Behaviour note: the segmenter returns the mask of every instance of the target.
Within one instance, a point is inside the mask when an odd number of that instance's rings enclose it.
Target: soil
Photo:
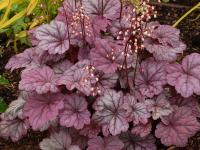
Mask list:
[[[11,85],[6,87],[0,87],[0,97],[3,97],[7,104],[16,99],[18,92],[17,88],[20,76],[20,71],[10,72],[5,70],[4,67],[10,57],[15,54],[15,53],[11,46],[6,48],[5,43],[7,39],[6,35],[0,35],[0,74],[3,74],[11,83]],[[200,10],[199,10],[192,13],[177,26],[181,31],[181,35],[182,39],[187,45],[187,49],[186,53],[199,52],[200,54],[200,19],[196,20],[195,19],[199,14]],[[157,5],[158,15],[158,19],[161,24],[166,24],[171,25],[177,21],[186,11],[199,2],[199,0],[177,0],[174,2],[170,2],[170,4],[176,4],[185,6],[189,6],[187,8],[183,7],[184,8],[174,8],[173,5],[165,6]],[[10,141],[6,141],[0,138],[0,150],[39,150],[39,143],[43,138],[47,136],[47,133],[35,132],[30,131],[25,137],[18,142],[14,143]],[[200,150],[200,132],[190,139],[186,148],[164,147],[159,141],[157,142],[158,150]],[[26,48],[19,48],[22,52]]]

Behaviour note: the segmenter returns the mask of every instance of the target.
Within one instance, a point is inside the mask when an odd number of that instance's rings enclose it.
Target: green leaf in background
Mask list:
[[[3,99],[3,98],[0,97],[0,113],[6,112],[5,111],[8,107],[8,106]]]
[[[6,78],[1,75],[0,76],[0,85],[5,85],[9,84],[9,82]]]

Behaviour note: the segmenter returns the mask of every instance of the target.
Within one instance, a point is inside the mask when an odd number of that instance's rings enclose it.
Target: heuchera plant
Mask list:
[[[5,68],[13,70],[23,68],[19,85],[21,93],[18,99],[12,102],[6,112],[1,115],[0,130],[0,136],[15,142],[22,138],[27,132],[29,128],[38,131],[49,130],[50,136],[44,139],[40,144],[41,150],[78,150],[82,149],[95,150],[137,150],[141,149],[150,150],[156,150],[155,139],[160,139],[161,143],[167,146],[174,145],[180,147],[185,147],[189,139],[200,129],[200,124],[197,120],[200,114],[196,95],[200,95],[200,54],[194,53],[183,57],[186,46],[180,39],[180,31],[168,25],[162,25],[157,22],[151,22],[152,16],[156,16],[156,12],[147,0],[142,0],[136,7],[130,3],[117,0],[65,0],[59,9],[57,17],[48,24],[42,25],[30,31],[30,39],[34,46],[11,58]]]

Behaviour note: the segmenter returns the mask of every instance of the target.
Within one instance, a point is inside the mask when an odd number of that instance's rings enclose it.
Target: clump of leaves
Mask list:
[[[29,128],[38,131],[48,130],[51,135],[40,143],[41,150],[71,149],[98,149],[105,150],[146,149],[153,150],[157,149],[155,143],[155,137],[161,141],[166,146],[174,145],[180,147],[186,146],[188,139],[200,129],[200,123],[196,120],[200,113],[195,95],[200,95],[200,54],[195,53],[182,57],[187,46],[180,40],[180,31],[168,25],[162,25],[157,22],[150,22],[151,18],[156,15],[155,7],[148,5],[148,1],[144,0],[135,5],[117,0],[65,0],[55,19],[32,30],[30,36],[33,47],[11,58],[5,68],[13,70],[23,68],[19,88],[22,92],[19,98],[11,103],[9,107],[1,117],[0,128],[0,136],[16,141],[26,134]],[[182,63],[178,61],[181,57]]]

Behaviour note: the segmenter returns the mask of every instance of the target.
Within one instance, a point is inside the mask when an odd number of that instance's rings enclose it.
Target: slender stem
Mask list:
[[[104,4],[103,0],[102,1],[102,19],[104,14],[103,13],[103,11]]]
[[[125,47],[125,65],[126,77],[128,88],[130,88],[129,81],[128,70],[127,61],[127,57],[128,51],[127,53],[128,41]]]
[[[122,0],[120,0],[121,5],[120,12],[120,22],[122,18],[122,16],[123,4]]]
[[[182,16],[173,26],[174,27],[175,27],[185,18],[191,13],[199,7],[200,7],[200,1],[198,4],[193,7]]]
[[[67,15],[66,10],[63,4],[63,7],[66,19],[65,17],[66,21],[67,29],[67,31],[69,42],[69,46],[71,42],[70,39],[69,26],[68,18]]]
[[[16,54],[18,52],[17,43],[17,39],[15,35],[14,40],[14,50]]]
[[[46,12],[47,18],[47,22],[50,22],[50,13],[47,0],[44,0],[46,7]]]
[[[134,84],[135,86],[135,81],[137,68],[138,64],[138,54],[137,52],[136,59],[136,65],[134,71]]]
[[[182,5],[169,3],[153,2],[151,2],[148,4],[160,6],[164,6],[174,8],[183,8],[187,9],[191,7],[189,6]]]

